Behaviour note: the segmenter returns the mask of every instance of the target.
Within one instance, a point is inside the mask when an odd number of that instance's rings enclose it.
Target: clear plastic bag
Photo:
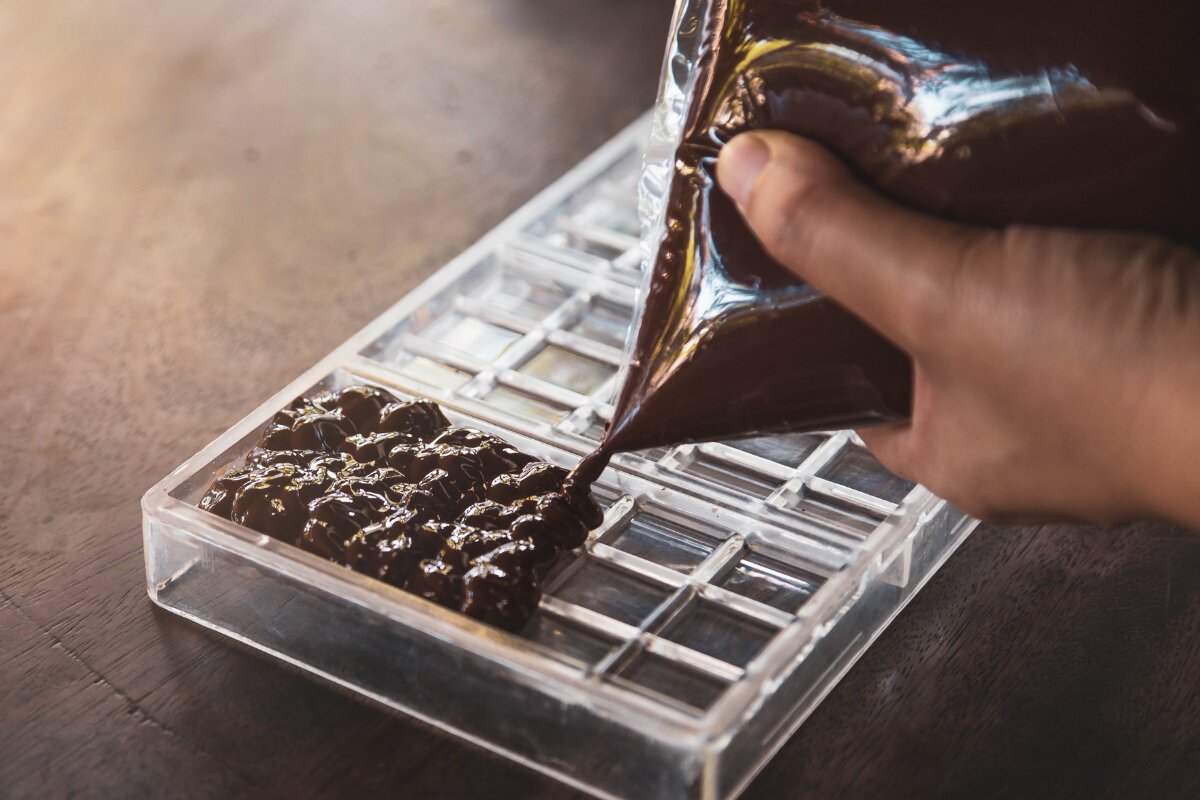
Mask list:
[[[834,0],[678,0],[640,193],[646,273],[641,307],[606,442],[585,473],[616,451],[779,431],[852,427],[902,418],[910,412],[911,368],[908,358],[871,329],[767,257],[715,182],[716,157],[723,144],[744,129],[780,128],[819,140],[843,158],[864,180],[895,200],[950,219],[986,225],[1025,223],[1112,227],[1156,231],[1193,245],[1200,239],[1200,217],[1193,197],[1200,182],[1197,129],[1200,110],[1200,79],[1189,39],[1199,27],[1196,7],[1183,1],[1146,6],[1066,0],[1049,5],[1029,0],[967,4],[945,0]]]

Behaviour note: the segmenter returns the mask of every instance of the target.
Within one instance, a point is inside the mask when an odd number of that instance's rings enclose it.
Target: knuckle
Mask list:
[[[960,323],[964,309],[972,308],[972,302],[979,292],[978,277],[993,267],[998,247],[997,232],[987,229],[964,227],[950,229],[943,242],[945,249],[942,256],[935,259],[934,263],[919,265],[912,271],[905,302],[897,304],[898,323],[906,338],[917,349],[934,347],[939,343],[952,342],[950,335]]]

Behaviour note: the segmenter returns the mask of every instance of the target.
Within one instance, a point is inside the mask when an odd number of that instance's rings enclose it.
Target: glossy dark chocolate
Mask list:
[[[353,386],[313,398],[301,398],[273,418],[243,465],[215,480],[199,503],[201,508],[502,628],[520,629],[538,605],[541,578],[560,553],[584,543],[588,529],[599,524],[602,512],[588,493],[564,493],[565,470],[522,453],[498,437],[468,428],[452,427],[436,405],[427,401],[404,402],[375,387]]]
[[[666,205],[664,231],[655,256],[631,361],[601,448],[576,470],[572,484],[586,486],[616,451],[773,432],[860,426],[905,417],[911,408],[911,367],[907,358],[879,335],[768,258],[715,181],[716,156],[733,135],[749,129],[780,129],[817,139],[842,157],[865,181],[900,202],[955,220],[986,225],[1022,223],[1102,227],[1157,232],[1194,246],[1200,242],[1200,74],[1195,37],[1200,28],[1200,4],[1179,0],[1144,3],[1020,0],[969,2],[954,0],[712,0],[706,19],[680,23],[703,38]]]

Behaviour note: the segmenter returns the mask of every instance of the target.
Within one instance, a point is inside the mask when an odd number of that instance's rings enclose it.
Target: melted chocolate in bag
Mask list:
[[[658,246],[630,365],[601,448],[577,468],[572,482],[584,487],[599,474],[613,452],[776,431],[854,427],[906,417],[910,410],[911,366],[907,357],[868,327],[769,259],[715,181],[716,158],[723,144],[745,129],[780,129],[814,138],[834,150],[867,182],[899,202],[955,220],[984,225],[1023,223],[1117,228],[1157,232],[1194,246],[1200,242],[1200,71],[1193,39],[1200,28],[1200,6],[1188,0],[1142,3],[1024,0],[964,3],[959,0],[775,0],[713,0],[700,29],[704,38],[666,204],[663,238]]]

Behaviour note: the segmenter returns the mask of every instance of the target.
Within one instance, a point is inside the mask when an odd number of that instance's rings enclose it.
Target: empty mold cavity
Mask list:
[[[569,299],[572,293],[569,288],[553,283],[545,283],[535,282],[519,275],[506,273],[478,295],[480,300],[515,315],[537,322],[548,316]]]
[[[519,367],[520,372],[583,395],[589,395],[597,389],[616,372],[615,367],[555,345],[547,344]]]
[[[827,466],[820,472],[820,477],[838,484],[893,503],[900,503],[916,485],[891,473],[865,448],[850,444]]]
[[[790,507],[802,514],[841,530],[865,536],[874,531],[886,518],[886,514],[872,509],[865,508],[847,500],[817,492],[806,490],[799,498],[791,503]]]
[[[647,694],[672,701],[696,712],[703,712],[719,698],[727,686],[724,681],[686,665],[648,651],[641,651],[616,673],[615,681]]]
[[[464,371],[421,356],[412,356],[399,365],[398,370],[401,374],[423,383],[442,389],[452,391],[463,385],[473,376],[469,373]]]
[[[794,613],[800,609],[824,582],[824,578],[817,573],[794,566],[748,548],[740,557],[715,583],[726,590],[787,613]]]
[[[625,343],[627,333],[632,323],[633,311],[631,307],[600,296],[592,298],[579,320],[570,328],[572,332],[606,345],[621,349]]]
[[[619,644],[619,640],[564,619],[540,609],[521,632],[522,637],[541,647],[557,660],[587,668],[596,664]]]
[[[571,411],[544,400],[502,385],[496,385],[481,399],[485,404],[493,408],[506,412],[522,419],[537,421],[552,425],[563,419]]]
[[[491,361],[499,356],[521,337],[520,333],[481,319],[456,312],[451,312],[435,321],[421,333],[421,337],[452,348],[484,361]]]
[[[606,543],[619,550],[681,573],[690,573],[711,554],[717,543],[716,539],[697,532],[694,528],[643,512],[639,512],[604,538]]]
[[[684,456],[677,468],[683,472],[738,493],[764,500],[783,484],[784,479],[776,478],[747,466],[706,451],[698,447],[692,450],[690,457]]]
[[[566,577],[552,593],[557,598],[630,625],[638,626],[671,594],[669,587],[606,563],[594,557],[587,557],[579,568]]]
[[[674,616],[659,634],[663,638],[737,667],[745,667],[766,645],[774,635],[777,629],[717,603],[703,598],[694,598],[687,606]]]
[[[773,462],[789,468],[796,467],[815,451],[828,437],[817,434],[774,434],[770,435],[743,438],[722,442],[727,446]]]

